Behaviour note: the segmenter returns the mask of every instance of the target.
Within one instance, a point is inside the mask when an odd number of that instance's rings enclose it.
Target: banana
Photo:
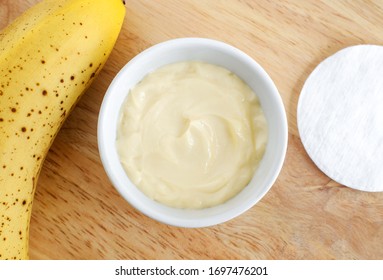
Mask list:
[[[7,27],[0,32],[0,259],[28,259],[29,226],[34,195],[39,174],[46,155],[61,126],[81,96],[100,71],[113,48],[121,29],[125,14],[125,8],[122,0],[44,0],[28,10]]]

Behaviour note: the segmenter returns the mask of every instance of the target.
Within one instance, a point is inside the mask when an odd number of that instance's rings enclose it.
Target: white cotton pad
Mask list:
[[[299,98],[297,115],[298,127],[302,142],[308,154],[314,162],[325,174],[338,183],[358,190],[374,192],[383,191],[383,47],[372,45],[359,45],[343,49],[321,62],[310,75],[304,85]]]

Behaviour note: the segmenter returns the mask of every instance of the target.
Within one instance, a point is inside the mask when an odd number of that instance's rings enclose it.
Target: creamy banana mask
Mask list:
[[[164,66],[149,74],[130,91],[121,109],[116,143],[120,160],[130,180],[150,198],[171,207],[196,209],[210,207],[223,203],[237,194],[249,183],[264,153],[267,141],[267,124],[257,96],[241,79],[227,69],[211,64],[194,61],[186,61]]]

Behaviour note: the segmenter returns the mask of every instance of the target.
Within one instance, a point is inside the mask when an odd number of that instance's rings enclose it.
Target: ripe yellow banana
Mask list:
[[[0,32],[0,259],[28,259],[29,225],[33,198],[39,173],[44,159],[56,134],[73,107],[101,69],[114,46],[122,25],[125,13],[125,8],[122,0],[44,0],[27,11],[6,28]]]

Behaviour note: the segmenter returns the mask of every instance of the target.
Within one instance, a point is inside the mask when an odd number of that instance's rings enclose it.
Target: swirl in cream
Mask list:
[[[201,62],[187,61],[165,66],[149,74],[131,90],[121,110],[116,142],[121,162],[131,181],[149,197],[166,205],[179,208],[206,208],[225,202],[241,191],[250,181],[264,153],[267,140],[267,124],[257,97],[241,79],[226,69],[218,66]]]

